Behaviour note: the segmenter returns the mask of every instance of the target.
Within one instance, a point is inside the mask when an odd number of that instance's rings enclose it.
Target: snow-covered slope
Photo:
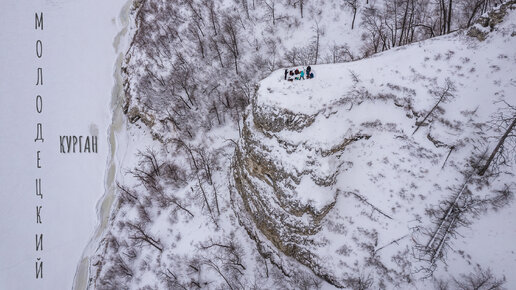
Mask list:
[[[474,257],[479,249],[455,248],[457,244],[477,242],[477,236],[466,233],[466,226],[474,226],[488,218],[501,226],[489,234],[511,240],[515,238],[514,226],[515,206],[510,201],[514,168],[513,160],[490,170],[482,177],[476,173],[485,160],[480,158],[485,150],[491,150],[503,132],[490,126],[492,114],[514,102],[516,83],[512,72],[516,64],[515,11],[505,7],[505,20],[490,29],[479,24],[473,35],[485,35],[484,41],[461,32],[389,51],[357,62],[329,65],[312,65],[316,79],[288,82],[283,80],[283,70],[273,72],[253,91],[242,122],[236,124],[223,118],[230,111],[239,118],[243,115],[238,106],[228,106],[237,91],[228,83],[222,83],[217,99],[221,103],[213,107],[197,84],[207,85],[203,78],[194,78],[198,101],[184,99],[185,108],[195,116],[170,111],[170,118],[159,121],[164,115],[153,115],[151,110],[131,113],[131,103],[127,108],[128,117],[138,125],[128,127],[124,181],[118,185],[117,199],[108,225],[91,264],[91,287],[102,289],[198,289],[310,289],[344,287],[355,289],[432,289],[435,278],[453,287],[453,278],[463,281],[460,274],[492,271],[491,283],[506,274],[508,287],[516,287],[516,281],[506,272],[516,265],[512,245],[503,242],[493,255],[505,255],[504,264]],[[143,69],[137,64],[147,60],[134,48],[128,53],[127,87],[131,100],[165,111],[172,107],[169,86],[153,86],[134,70]],[[152,91],[152,99],[134,88]],[[195,10],[184,2],[182,12]],[[200,115],[210,121],[203,126]],[[501,234],[504,221],[508,230]],[[221,110],[225,105],[232,108],[225,112]],[[214,77],[207,82],[220,82]],[[184,119],[170,119],[177,115]]]
[[[514,187],[514,166],[513,159],[498,175],[479,177],[476,172],[485,161],[477,157],[491,148],[502,134],[488,126],[493,115],[516,102],[516,36],[516,11],[507,8],[508,16],[482,41],[466,35],[464,31],[385,52],[374,57],[350,63],[312,66],[315,73],[315,79],[287,82],[281,70],[273,73],[260,83],[251,108],[244,119],[243,133],[234,160],[234,176],[239,195],[235,197],[236,212],[263,255],[269,257],[286,272],[297,266],[288,258],[293,258],[336,286],[356,287],[357,281],[371,279],[374,288],[405,286],[436,270],[441,272],[447,260],[464,260],[460,267],[448,266],[452,275],[475,270],[476,263],[467,251],[453,247],[468,224],[485,215],[497,215],[489,210],[501,206],[495,202],[505,186]],[[515,265],[514,245],[495,252],[513,257],[504,264],[490,263],[479,266],[494,269],[495,275],[507,275],[511,286],[516,288],[516,280],[508,276]],[[507,228],[504,239],[516,240],[516,229],[511,221],[502,220],[492,227]],[[423,119],[442,97],[441,101],[429,117]],[[460,210],[445,201],[456,201]]]

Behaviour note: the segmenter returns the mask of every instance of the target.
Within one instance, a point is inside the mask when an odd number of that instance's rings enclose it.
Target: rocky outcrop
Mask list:
[[[309,115],[271,107],[256,105],[256,95],[244,119],[241,139],[235,151],[232,168],[234,185],[239,195],[233,195],[235,211],[240,212],[239,219],[249,234],[256,242],[261,253],[288,274],[289,270],[288,263],[278,257],[285,255],[294,259],[313,270],[318,275],[336,286],[342,286],[342,282],[335,278],[330,269],[326,269],[323,262],[316,252],[324,244],[314,236],[321,231],[321,223],[335,205],[338,193],[333,187],[342,164],[327,165],[335,161],[335,156],[344,151],[349,144],[362,139],[367,139],[371,136],[360,134],[353,135],[327,148],[313,147],[306,142],[294,143],[274,133],[283,132],[301,132],[312,125],[319,114]],[[314,192],[306,192],[307,188],[300,185],[307,182],[315,186],[309,188]],[[310,195],[317,196],[322,194],[326,196],[315,201],[309,198]]]
[[[335,286],[355,289],[353,282],[376,275],[374,289],[412,283],[428,266],[420,256],[411,255],[424,243],[434,218],[429,210],[449,196],[449,189],[456,186],[457,174],[468,162],[476,125],[470,120],[475,113],[468,113],[461,104],[484,101],[477,92],[485,89],[483,76],[474,73],[477,67],[493,67],[491,74],[507,85],[512,81],[504,68],[508,46],[471,45],[471,40],[456,34],[382,54],[380,62],[372,58],[353,63],[314,66],[318,73],[317,79],[295,82],[283,82],[283,71],[274,72],[260,83],[244,116],[240,137],[232,161],[230,185],[232,206],[240,224],[255,242],[261,255],[282,270],[285,275],[293,277],[301,263],[323,279]],[[467,35],[483,40],[490,32],[489,41],[513,44],[514,27],[513,23],[500,23],[504,17],[508,20],[516,7],[514,0],[505,3],[477,22]],[[457,86],[450,103],[439,105],[439,111],[426,120],[427,126],[416,134],[411,133],[435,103],[435,97],[450,78]],[[462,66],[471,66],[468,74],[459,72]],[[472,30],[478,28],[482,35]],[[448,55],[444,62],[441,55]],[[499,95],[495,90],[490,95]]]
[[[468,29],[467,36],[474,37],[481,41],[485,40],[489,32],[492,32],[495,28],[495,26],[502,22],[508,11],[516,9],[516,0],[510,0],[500,5],[498,8],[491,11],[486,15],[481,16],[469,30]],[[511,35],[512,36],[516,35],[514,31]]]

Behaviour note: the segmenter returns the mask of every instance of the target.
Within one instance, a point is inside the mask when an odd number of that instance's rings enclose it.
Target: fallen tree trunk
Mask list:
[[[497,145],[489,157],[486,163],[481,169],[478,173],[478,175],[483,176],[489,167],[494,158],[505,141],[505,140],[510,133],[513,129],[516,123],[516,117],[514,117],[512,122],[511,124],[506,131],[499,141]]]

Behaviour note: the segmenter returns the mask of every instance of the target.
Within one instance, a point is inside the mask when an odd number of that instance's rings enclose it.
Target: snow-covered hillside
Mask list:
[[[118,199],[107,230],[92,262],[91,286],[101,289],[121,288],[302,289],[343,287],[353,289],[432,289],[448,284],[450,288],[484,277],[485,285],[505,284],[509,288],[516,288],[516,281],[509,271],[516,266],[515,249],[511,242],[516,239],[516,205],[511,202],[514,189],[514,136],[509,134],[504,148],[485,173],[482,169],[515,115],[516,91],[516,4],[512,1],[485,18],[472,29],[397,48],[356,62],[312,66],[316,78],[290,82],[284,80],[283,70],[275,71],[259,83],[240,123],[221,122],[217,107],[212,110],[191,100],[182,101],[212,114],[210,129],[186,138],[187,126],[201,126],[202,120],[196,119],[165,125],[147,110],[145,116],[129,112],[129,117],[142,126],[129,128],[128,170],[123,184],[119,184]],[[165,99],[141,99],[131,79],[127,89],[137,101],[167,111]],[[488,249],[470,245],[483,245],[497,239],[496,248]],[[165,134],[172,127],[177,134]],[[136,160],[129,154],[138,152]]]
[[[513,161],[497,176],[480,178],[476,173],[483,161],[476,158],[485,150],[492,149],[501,133],[488,128],[491,116],[516,101],[516,79],[514,74],[516,13],[512,12],[482,43],[463,32],[411,45],[352,63],[312,66],[316,74],[315,79],[287,82],[282,71],[277,71],[261,82],[251,110],[244,120],[243,136],[235,158],[235,179],[241,198],[237,198],[239,212],[250,212],[252,219],[242,215],[243,223],[267,254],[278,259],[275,263],[288,265],[279,252],[295,258],[338,286],[350,286],[348,279],[375,276],[375,283],[397,285],[413,281],[421,269],[432,271],[443,262],[462,254],[467,262],[475,265],[467,253],[453,247],[455,238],[440,232],[433,238],[447,212],[445,200],[453,200],[462,192],[459,202],[466,208],[456,217],[461,221],[443,225],[460,233],[463,227],[490,210],[501,197],[495,192],[514,186]],[[494,264],[481,266],[494,268],[499,275],[509,275],[511,266]],[[444,94],[446,98],[414,134],[416,127]],[[499,224],[511,232],[507,237],[516,238],[514,224]],[[458,269],[452,267],[452,273],[468,271],[467,267]],[[513,248],[509,247],[504,252],[511,255]]]

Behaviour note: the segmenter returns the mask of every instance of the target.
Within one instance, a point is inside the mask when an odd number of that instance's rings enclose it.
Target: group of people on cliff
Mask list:
[[[305,80],[305,76],[307,80],[308,79],[314,78],[314,74],[312,71],[310,66],[309,66],[305,69],[304,67],[301,69],[298,68],[289,70],[290,69],[285,69],[284,75],[285,73],[284,79],[288,81],[301,80]]]

